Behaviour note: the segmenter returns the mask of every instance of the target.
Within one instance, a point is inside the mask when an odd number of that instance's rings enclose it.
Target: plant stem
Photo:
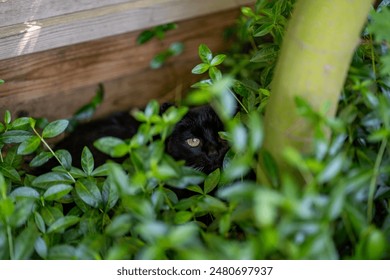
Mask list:
[[[376,71],[375,58],[374,47],[373,42],[372,35],[371,32],[369,36],[370,38],[370,43],[371,55],[372,67],[375,80],[376,78]]]
[[[368,203],[367,212],[367,219],[369,223],[372,221],[373,213],[374,196],[375,194],[377,179],[380,173],[380,167],[382,160],[387,144],[387,138],[386,138],[382,140],[381,144],[375,163],[374,168],[369,187]]]
[[[11,228],[8,224],[7,226],[7,236],[9,249],[10,259],[13,260],[14,258],[14,253],[13,242],[13,238],[11,230]]]
[[[361,31],[371,7],[371,0],[358,0],[354,1],[342,0],[298,0],[294,6],[294,10],[285,33],[272,80],[271,93],[266,109],[264,121],[264,131],[265,135],[264,146],[272,155],[281,167],[281,172],[288,169],[283,154],[285,148],[291,146],[303,154],[311,150],[314,131],[309,123],[297,113],[295,100],[297,96],[305,99],[316,111],[321,110],[323,104],[329,103],[330,107],[326,115],[331,117],[335,115],[341,91],[343,87],[350,63],[359,39]]]
[[[35,134],[39,137],[41,141],[45,146],[52,154],[58,162],[64,169],[66,172],[70,177],[73,181],[74,182],[76,182],[75,178],[73,177],[69,171],[67,171],[63,164],[56,154],[51,148],[41,135],[36,131],[34,127],[32,127],[33,130]]]
[[[247,114],[249,113],[248,109],[245,107],[243,103],[239,100],[232,90],[229,89],[229,91],[236,100]]]

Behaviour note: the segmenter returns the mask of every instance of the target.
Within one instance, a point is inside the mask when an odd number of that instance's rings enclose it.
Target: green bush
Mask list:
[[[6,112],[0,128],[0,259],[381,259],[390,257],[390,217],[389,212],[390,190],[390,152],[388,142],[390,135],[390,88],[389,33],[388,8],[371,14],[371,23],[362,35],[362,41],[353,60],[341,99],[337,118],[327,118],[324,112],[316,112],[303,100],[297,100],[297,109],[313,126],[315,132],[313,153],[303,155],[292,149],[285,150],[285,159],[298,174],[280,174],[274,160],[262,147],[263,142],[262,117],[270,92],[269,83],[283,34],[284,27],[292,8],[292,1],[279,1],[274,6],[267,1],[258,1],[254,10],[245,7],[236,29],[229,31],[237,37],[230,54],[214,56],[206,45],[199,46],[200,64],[194,67],[193,74],[208,74],[208,78],[194,85],[196,89],[182,103],[186,105],[211,104],[224,122],[226,129],[220,136],[229,141],[231,148],[224,161],[224,168],[206,175],[175,161],[164,152],[164,141],[174,126],[188,110],[185,106],[173,107],[160,115],[158,102],[151,101],[144,110],[134,115],[142,124],[135,136],[126,140],[106,136],[95,143],[96,147],[114,158],[127,156],[123,164],[109,162],[101,166],[95,166],[93,156],[87,147],[83,149],[80,168],[72,167],[72,156],[65,150],[53,151],[46,141],[65,131],[69,120],[59,120],[49,123],[31,118],[11,119],[11,114]],[[51,172],[36,176],[31,175],[31,169],[40,166],[54,156],[59,164]],[[186,188],[194,194],[179,200],[174,190]],[[26,157],[31,159],[28,167]]]

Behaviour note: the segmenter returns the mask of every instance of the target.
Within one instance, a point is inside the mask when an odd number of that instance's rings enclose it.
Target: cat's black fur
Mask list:
[[[203,107],[192,108],[180,122],[175,127],[171,135],[168,139],[166,145],[167,153],[177,160],[185,160],[186,164],[207,174],[222,166],[223,160],[228,148],[226,141],[222,140],[219,136],[218,132],[224,130],[223,124],[210,106],[201,106]],[[191,147],[186,143],[186,139],[196,138],[200,140],[199,146],[195,147]]]
[[[218,132],[223,130],[223,124],[211,107],[206,105],[201,107],[191,108],[181,121],[176,124],[172,133],[166,140],[166,152],[177,160],[184,160],[186,164],[207,174],[222,166],[224,156],[228,149],[227,143],[219,138]],[[115,113],[109,117],[88,123],[80,125],[69,135],[66,138],[56,145],[55,149],[66,149],[71,153],[73,160],[73,166],[80,167],[81,152],[86,145],[93,153],[96,166],[101,165],[109,159],[109,156],[100,152],[93,146],[93,142],[102,137],[108,136],[112,136],[123,139],[131,138],[136,132],[139,124],[128,112]],[[192,147],[187,144],[186,139],[198,138],[201,141],[197,147]],[[167,104],[163,104],[161,108],[161,114],[171,105]]]

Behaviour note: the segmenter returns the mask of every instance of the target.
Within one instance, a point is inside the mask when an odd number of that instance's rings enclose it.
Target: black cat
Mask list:
[[[223,124],[210,106],[201,106],[203,107],[191,108],[181,121],[177,123],[170,137],[167,139],[166,148],[167,153],[177,160],[185,160],[186,165],[194,168],[207,174],[222,166],[223,160],[228,148],[226,141],[220,138],[218,132],[224,130]]]
[[[201,107],[191,108],[183,118],[176,125],[172,133],[166,140],[166,152],[177,160],[184,160],[187,166],[190,166],[207,174],[222,166],[223,159],[228,149],[227,143],[219,137],[218,132],[224,129],[222,123],[214,111],[210,106],[206,105]],[[72,133],[56,145],[55,149],[66,149],[71,153],[74,166],[80,167],[80,160],[83,147],[87,146],[93,154],[96,166],[100,165],[107,161],[110,157],[100,152],[93,146],[93,142],[102,137],[111,136],[123,139],[131,138],[135,134],[140,123],[133,118],[128,112],[120,112],[103,119],[98,120],[78,126]],[[161,114],[172,105],[166,103],[161,106]]]

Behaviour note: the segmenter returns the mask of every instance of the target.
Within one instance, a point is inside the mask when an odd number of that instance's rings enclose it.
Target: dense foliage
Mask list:
[[[164,140],[187,110],[186,106],[174,107],[160,115],[158,102],[151,101],[144,110],[136,112],[135,116],[142,124],[137,134],[129,140],[106,137],[96,141],[96,147],[115,158],[127,156],[123,164],[109,163],[95,167],[93,156],[87,148],[82,151],[82,169],[73,167],[71,155],[65,150],[53,151],[47,141],[64,132],[70,121],[64,119],[51,122],[29,118],[11,119],[11,114],[6,112],[0,128],[0,259],[364,259],[390,258],[390,222],[390,153],[388,141],[390,136],[390,37],[389,8],[380,6],[378,11],[373,11],[351,66],[339,106],[337,118],[326,117],[325,112],[314,112],[304,100],[297,100],[297,110],[312,123],[315,132],[313,153],[303,155],[292,149],[285,150],[286,161],[300,174],[280,174],[272,158],[263,148],[262,116],[270,93],[269,85],[286,23],[293,7],[293,1],[284,0],[273,3],[259,0],[254,9],[243,8],[237,26],[226,34],[235,37],[231,52],[226,55],[214,55],[206,45],[199,46],[200,64],[194,67],[193,73],[207,75],[205,79],[194,85],[195,90],[183,101],[184,105],[211,103],[227,128],[220,136],[229,141],[231,148],[226,157],[223,170],[217,170],[208,175],[202,174],[175,161],[164,153]],[[50,172],[35,177],[30,171],[55,157],[59,164]],[[178,199],[174,190],[184,188],[194,192],[191,197]],[[92,104],[86,109],[93,109],[101,97],[100,93]],[[30,158],[29,167],[25,158]]]

